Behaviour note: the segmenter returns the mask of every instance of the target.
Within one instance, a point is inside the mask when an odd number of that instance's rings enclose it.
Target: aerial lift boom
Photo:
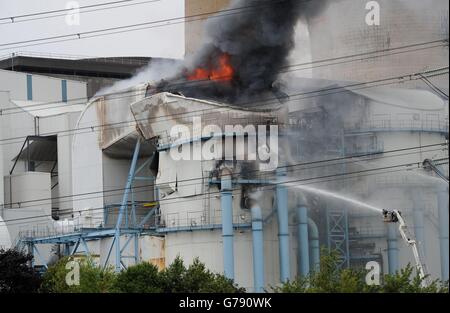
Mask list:
[[[411,247],[414,257],[417,269],[419,273],[419,277],[422,278],[422,286],[427,287],[429,282],[428,281],[428,276],[426,272],[425,264],[421,260],[421,256],[419,248],[418,243],[413,237],[409,231],[404,219],[403,218],[400,211],[396,210],[389,211],[387,210],[383,210],[384,221],[390,223],[399,223],[399,231],[403,239],[407,245]]]

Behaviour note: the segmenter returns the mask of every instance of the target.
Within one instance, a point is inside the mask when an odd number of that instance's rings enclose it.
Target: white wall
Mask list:
[[[67,214],[63,213],[62,217],[70,217],[71,213],[69,209],[73,209],[72,196],[73,192],[72,183],[72,144],[74,135],[74,131],[66,131],[76,128],[76,122],[80,114],[78,111],[73,113],[70,113],[47,117],[40,118],[39,123],[39,132],[48,135],[52,134],[57,135],[57,156],[58,162],[57,166],[58,178],[58,185],[53,195],[56,199],[55,203],[61,212],[66,212]]]
[[[22,100],[27,100],[27,78],[26,74],[15,72],[8,71],[4,70],[0,70],[0,91],[9,91],[11,94],[11,99]]]
[[[55,101],[62,101],[62,92],[61,79],[40,75],[32,74],[32,89],[33,101],[40,101],[44,102]],[[16,100],[27,100],[27,74],[25,73],[0,70],[0,91],[11,91],[11,99]],[[86,82],[71,81],[67,80],[67,95],[68,99],[86,98],[87,94]]]
[[[103,208],[103,173],[102,152],[99,146],[99,132],[82,130],[83,129],[95,126],[99,124],[96,114],[95,106],[91,105],[83,112],[77,124],[76,128],[81,130],[75,132],[72,145],[72,177],[73,195],[80,195],[73,198],[73,205],[75,218],[79,218],[83,223],[83,213],[78,212],[89,208],[93,208],[93,219],[100,221],[103,219],[103,210],[98,208]]]
[[[6,202],[14,204],[10,207],[13,209],[20,208],[39,208],[44,209],[49,215],[51,212],[51,190],[50,175],[49,173],[35,172],[27,172],[23,173],[15,174],[4,178],[5,184],[5,198]],[[39,201],[35,200],[39,199]]]
[[[38,223],[49,225],[53,222],[50,217],[52,204],[52,200],[30,202],[37,199],[51,199],[53,195],[57,197],[59,193],[51,193],[50,173],[26,172],[25,162],[18,161],[12,177],[7,177],[14,163],[13,158],[17,156],[27,136],[65,132],[73,127],[76,117],[80,113],[72,113],[44,118],[38,118],[16,106],[12,100],[27,100],[27,74],[9,71],[0,70],[0,108],[5,113],[0,116],[0,135],[3,139],[0,148],[0,205],[4,202],[11,202],[30,201],[20,208],[16,205],[13,209],[4,211],[4,219],[17,219],[21,222],[8,223],[13,243],[19,231],[27,229],[31,230],[37,227]],[[40,75],[32,75],[32,81],[33,101],[44,102],[62,102],[62,88],[61,79],[53,78]],[[71,158],[71,136],[60,136],[58,151],[61,194],[72,195]],[[67,80],[67,98],[82,98],[87,96],[86,83]],[[70,199],[62,209],[72,207]],[[39,128],[34,127],[39,120]],[[13,187],[10,193],[10,181]],[[37,216],[45,216],[41,218],[32,218]],[[39,113],[38,110],[30,113]],[[5,193],[8,199],[4,199]]]

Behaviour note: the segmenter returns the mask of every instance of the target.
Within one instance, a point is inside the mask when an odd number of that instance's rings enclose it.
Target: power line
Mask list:
[[[126,188],[118,188],[112,192],[119,191],[121,193],[115,193],[104,195],[88,197],[84,197],[80,199],[72,200],[74,199],[59,201],[59,203],[68,203],[74,201],[89,200],[112,197],[115,196],[122,196]],[[317,165],[312,167],[296,169],[291,170],[290,173],[301,171],[306,171],[318,168],[332,166],[340,166],[360,162],[360,160],[354,160],[356,161],[351,161],[333,164],[321,165]],[[145,188],[155,187],[155,184],[150,184],[148,185],[135,186],[130,189],[135,195],[145,193],[151,192],[151,190],[141,190]],[[434,150],[430,150],[420,151],[412,153],[406,153],[398,155],[392,156],[390,157],[396,157],[415,154],[427,152],[441,151],[436,149]],[[75,212],[81,212],[86,210],[75,210],[73,208],[59,211],[60,214],[66,214]],[[204,180],[204,177],[200,178],[195,178],[183,180],[168,182],[166,183],[177,183],[189,181],[200,180]],[[202,185],[202,183],[195,182],[187,184],[183,184],[182,187],[197,186]],[[36,205],[19,206],[18,209],[31,208]],[[251,178],[254,179],[262,179],[266,177],[265,175],[262,175]],[[185,199],[182,196],[168,199],[167,200]],[[97,192],[91,192],[88,194],[95,194],[102,193],[101,191]],[[439,164],[448,164],[448,162],[444,162]],[[286,166],[284,167],[277,167],[280,168],[285,168],[290,166]],[[112,191],[104,191],[103,193],[111,192]],[[310,179],[314,180],[317,178],[312,178]],[[49,199],[44,201],[50,201]],[[225,176],[230,176],[228,175],[222,175]],[[201,196],[202,194],[198,194]],[[376,159],[379,160],[380,158]]]
[[[422,80],[435,92],[442,97],[447,100],[449,99],[449,96],[441,89],[430,81],[427,77],[423,76],[422,75]]]
[[[288,95],[289,99],[285,102],[290,102],[294,100],[299,100],[344,92],[370,88],[399,83],[401,82],[421,79],[421,75],[428,74],[427,77],[440,76],[438,75],[448,74],[448,72],[441,73],[440,71],[449,69],[448,67],[419,73],[381,79],[359,83],[353,83],[346,85],[321,89],[311,91]],[[140,119],[134,119],[130,121],[125,121],[91,126],[65,130],[64,131],[43,133],[39,136],[47,136],[57,134],[61,136],[69,136],[75,134],[81,134],[100,131],[104,127],[108,127],[133,123],[143,120],[148,121],[153,120],[157,120],[159,123],[164,121],[163,117],[169,118],[175,116],[197,113],[203,113],[207,111],[212,111],[221,109],[225,112],[239,108],[239,106],[231,106],[189,111],[191,112],[176,113],[155,117],[151,117]],[[279,101],[275,96],[267,99],[254,102],[240,103],[241,108],[248,109],[256,106],[273,104]],[[3,145],[19,143],[23,141],[27,136],[0,139],[0,145]],[[384,83],[372,86],[366,86],[369,84],[373,84],[375,83]],[[7,141],[22,140],[22,141],[12,142]],[[300,98],[293,98],[299,96],[305,96]],[[437,74],[431,74],[431,73],[440,72]],[[320,94],[323,92],[327,92],[328,93]],[[86,132],[80,132],[84,130]]]
[[[110,35],[108,32],[120,30],[123,32],[135,31],[128,28],[133,28],[145,26],[153,27],[150,25],[165,23],[175,22],[182,19],[183,22],[189,22],[189,19],[199,17],[212,18],[222,17],[226,15],[213,15],[219,13],[235,12],[232,14],[239,14],[246,13],[246,10],[251,9],[257,9],[268,5],[270,4],[264,3],[265,4],[260,4],[238,7],[204,13],[187,16],[178,17],[154,21],[150,21],[146,22],[100,29],[77,33],[38,38],[34,39],[20,41],[0,44],[0,47],[13,46],[24,44],[40,42],[50,40],[57,40],[67,38],[64,40],[74,40],[88,38],[90,37],[81,37],[83,36],[98,36],[98,33],[103,33],[100,35]],[[11,47],[9,48],[2,48],[1,50],[12,49],[18,47]],[[282,2],[285,0],[278,0],[275,2]],[[73,37],[75,38],[68,39],[68,38]],[[312,0],[305,0],[308,1]]]
[[[431,49],[446,46],[449,44],[444,40],[435,40],[433,41],[411,44],[402,46],[379,50],[365,52],[361,53],[330,58],[312,61],[312,62],[293,64],[281,67],[281,69],[278,73],[284,73],[303,70],[335,65],[346,63],[366,60],[374,58],[379,58],[393,55],[413,52],[422,50],[423,49]],[[178,86],[184,87],[188,86],[193,88],[204,83],[209,83],[210,79],[200,79],[202,80],[197,80],[182,82],[169,82],[166,87],[169,88],[175,88]],[[375,54],[425,46],[432,44],[439,44],[434,46],[424,47],[421,49],[417,49],[402,51],[396,53],[370,56],[365,58],[355,59],[333,63],[321,64],[322,63],[360,57],[367,55]],[[15,110],[20,111],[16,113],[30,112],[48,109],[48,107],[24,111],[19,107],[15,107],[11,108],[5,108],[0,111],[0,115],[9,115],[4,113],[11,110]],[[62,107],[66,107],[67,103],[61,104],[61,101],[50,101],[26,106],[27,109],[35,107],[40,107],[51,104],[56,104]],[[85,97],[77,98],[68,99],[67,102],[73,104],[84,104],[89,100],[86,96]],[[102,94],[100,95],[105,97],[113,95],[129,93],[136,93],[135,91],[127,90],[121,90],[121,91]],[[307,65],[313,65],[310,67],[297,69],[296,67]],[[81,100],[83,102],[72,102]],[[290,68],[294,68],[295,69],[287,70]],[[57,106],[53,106],[52,108],[59,107]]]
[[[67,14],[72,12],[76,9],[80,13],[87,13],[107,10],[125,7],[129,7],[144,4],[159,2],[163,0],[153,0],[145,1],[134,3],[129,3],[137,0],[125,0],[123,1],[119,1],[101,4],[95,5],[81,6],[78,8],[63,9],[59,10],[41,12],[37,13],[0,18],[0,21],[5,20],[8,21],[0,23],[0,25],[13,24],[38,20],[49,19],[63,16],[67,16]],[[115,5],[111,7],[92,9],[93,8],[108,5]],[[24,19],[20,19],[33,16],[40,16],[40,17]],[[51,14],[53,15],[48,16],[41,16],[39,15],[48,15]],[[53,14],[63,12],[63,14],[58,14],[54,15]],[[124,4],[120,5],[122,3],[127,3],[129,4]],[[84,10],[89,9],[91,10]]]
[[[396,153],[414,150],[446,146],[446,142],[437,144],[424,145],[399,149],[373,153],[362,154],[354,156],[347,156],[330,159],[321,160],[304,162],[290,165],[281,166],[278,168],[284,168],[288,169],[303,166],[313,165],[328,166],[322,164],[329,162],[336,162],[350,159],[350,161],[345,164],[365,161],[360,158],[379,156],[377,159],[395,157],[425,152],[421,150],[416,152],[407,153],[399,155],[385,156],[384,154]],[[9,206],[18,205],[19,208],[25,208],[21,204],[40,202],[57,200],[78,197],[87,196],[102,193],[102,194],[119,191],[124,192],[126,188],[115,188],[117,189],[104,190],[93,192],[82,193],[48,198],[35,199],[26,201],[5,203],[4,206]],[[205,177],[196,177],[187,179],[166,182],[169,183],[180,183],[201,180]],[[154,186],[156,184],[149,184],[145,185],[132,187],[132,190],[150,187]],[[259,170],[249,170],[246,174],[259,173]],[[69,199],[68,201],[86,200],[85,198],[73,200],[74,199]],[[103,197],[103,195],[98,197],[90,198],[88,199],[94,199]],[[341,165],[344,163],[339,163],[337,164],[329,164],[332,165]],[[121,195],[119,194],[107,195],[110,196]],[[301,170],[307,170],[312,168],[305,168]],[[436,150],[430,150],[433,151],[440,151],[441,149]],[[183,186],[189,186],[188,184]],[[351,160],[356,159],[358,160]]]
[[[0,21],[5,20],[10,20],[12,24],[13,23],[14,23],[16,19],[27,17],[37,16],[66,12],[64,13],[71,12],[75,9],[73,8],[68,8],[64,9],[60,9],[54,10],[44,11],[33,13],[18,15],[11,16],[5,17],[0,17]],[[120,1],[116,1],[97,4],[92,5],[80,6],[77,9],[81,10],[94,8],[107,6],[125,3],[129,3],[137,0],[122,0]],[[155,2],[156,1],[154,0],[151,2]],[[157,1],[162,1],[160,0],[156,0]]]
[[[75,129],[71,129],[58,132],[50,132],[39,135],[42,136],[46,136],[58,134],[59,136],[60,137],[64,137],[74,135],[78,135],[114,129],[113,125],[114,126],[121,125],[130,126],[137,122],[144,120],[149,121],[147,120],[160,119],[154,123],[161,123],[168,120],[171,116],[178,115],[189,114],[199,112],[197,113],[208,111],[216,110],[216,108],[210,108],[212,109],[207,109],[176,114],[168,115],[162,115],[159,117],[151,118],[147,118],[137,119],[129,121],[118,122],[100,125],[94,125]],[[370,86],[361,87],[353,89],[345,89],[348,87],[338,87],[339,90],[333,92],[329,92],[325,94],[311,95],[300,98],[294,100],[299,100],[318,97],[323,96],[336,94],[348,91],[358,90],[395,84],[400,83],[397,81],[393,82],[381,84]],[[8,145],[12,144],[23,143],[23,140],[28,136],[21,136],[23,137],[7,138],[9,139],[0,140],[0,145]],[[235,107],[228,107],[223,109],[220,113],[223,113],[237,108]],[[21,139],[20,141],[1,143],[3,141],[10,140],[14,140],[17,139]],[[288,126],[293,124],[283,124],[284,126]],[[273,103],[267,103],[264,105],[274,104]],[[419,78],[415,78],[410,80],[415,80]],[[161,119],[162,117],[166,117],[166,119]],[[319,91],[315,91],[314,93],[321,92]],[[293,101],[291,98],[288,102]],[[274,99],[274,101],[278,101],[278,99]],[[63,135],[59,135],[59,134],[64,133]],[[362,83],[363,85],[366,83]]]
[[[398,170],[378,173],[366,174],[374,171],[383,170],[392,170],[396,168],[403,167],[408,167],[417,166],[417,168],[422,168],[423,166],[421,162],[415,162],[409,163],[402,164],[363,170],[352,172],[335,174],[316,177],[311,178],[290,180],[285,181],[281,182],[273,182],[268,185],[263,185],[263,189],[264,188],[271,190],[275,186],[294,183],[297,182],[307,182],[313,180],[326,178],[328,180],[322,181],[316,181],[299,185],[315,184],[323,182],[329,182],[343,179],[329,179],[335,177],[340,177],[349,175],[358,174],[356,177],[360,177],[383,174],[387,173],[405,171],[403,170]],[[5,224],[0,226],[7,226],[6,222],[12,221],[25,220],[40,218],[51,217],[51,214],[47,214],[38,216],[4,220]],[[198,199],[187,199],[184,197],[176,197],[174,198],[162,199],[158,201],[160,203],[165,201],[169,201],[179,199],[183,199],[183,202],[194,201],[198,201]],[[220,194],[221,191],[213,191],[199,194],[195,196],[200,196]],[[97,208],[91,208],[90,211],[104,210],[104,207],[99,207]],[[242,195],[241,188],[233,189],[231,191],[238,191]],[[296,188],[287,185],[286,188]],[[77,212],[81,213],[82,211],[73,211],[70,212]],[[363,173],[365,175],[359,175]]]

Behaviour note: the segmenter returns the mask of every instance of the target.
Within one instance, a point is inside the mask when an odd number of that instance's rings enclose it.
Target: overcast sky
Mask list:
[[[0,21],[0,44],[22,41],[38,38],[77,33],[88,31],[180,17],[184,17],[184,0],[162,0],[151,3],[145,0],[137,0],[129,3],[142,3],[136,5],[92,12],[88,12],[80,14],[80,25],[67,25],[65,16],[24,22],[1,24],[8,21]],[[184,54],[184,27],[182,23],[148,29],[86,39],[31,46],[5,50],[0,45],[0,56],[13,52],[19,51],[87,56],[144,56],[182,58]],[[0,18],[52,10],[64,9],[69,1],[63,0],[0,0]],[[79,5],[83,6],[116,1],[118,0],[78,0]]]

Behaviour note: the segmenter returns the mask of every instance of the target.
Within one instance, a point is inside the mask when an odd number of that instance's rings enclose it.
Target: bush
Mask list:
[[[104,270],[96,266],[88,260],[85,260],[80,263],[80,285],[68,286],[66,282],[66,277],[70,270],[66,270],[66,263],[72,260],[67,257],[57,262],[54,266],[51,266],[45,274],[40,291],[48,293],[104,293],[108,292],[123,293],[198,293],[202,292],[223,293],[245,292],[245,289],[240,288],[231,281],[222,275],[216,274],[208,270],[205,265],[197,259],[187,268],[181,258],[177,257],[171,265],[165,269],[159,272],[156,266],[145,262],[128,268],[117,274],[113,272],[110,268]]]
[[[117,278],[114,285],[114,289],[116,292],[133,293],[157,293],[162,292],[161,279],[156,266],[152,264],[144,262],[134,266],[132,266],[118,274]]]
[[[41,279],[38,273],[33,270],[28,264],[33,260],[33,255],[25,254],[16,250],[11,249],[9,250],[0,250],[0,293],[33,293],[37,291],[41,283]]]
[[[437,280],[433,281],[426,287],[422,287],[422,279],[418,274],[414,274],[414,268],[410,265],[393,275],[384,275],[380,286],[370,286],[365,283],[366,270],[348,269],[342,269],[338,267],[339,261],[338,254],[334,251],[329,252],[327,249],[322,249],[322,253],[320,263],[320,271],[310,273],[309,277],[302,277],[290,282],[285,283],[278,287],[272,287],[273,292],[288,293],[448,293],[448,282],[444,283]]]
[[[161,291],[167,293],[203,293],[207,292],[212,293],[226,293],[245,292],[245,290],[239,287],[230,280],[222,275],[213,273],[206,268],[205,264],[200,262],[198,258],[194,259],[193,263],[187,268],[186,268],[182,259],[178,256],[171,265],[159,273],[159,282],[161,287]]]
[[[80,285],[73,285],[69,286],[66,282],[66,277],[70,270],[66,269],[66,264],[73,259],[72,258],[66,257],[60,260],[54,265],[50,267],[44,275],[42,284],[40,290],[41,292],[50,293],[105,293],[113,291],[114,284],[116,277],[115,273],[109,268],[103,269],[93,264],[93,262],[87,259],[79,262],[80,268]]]

